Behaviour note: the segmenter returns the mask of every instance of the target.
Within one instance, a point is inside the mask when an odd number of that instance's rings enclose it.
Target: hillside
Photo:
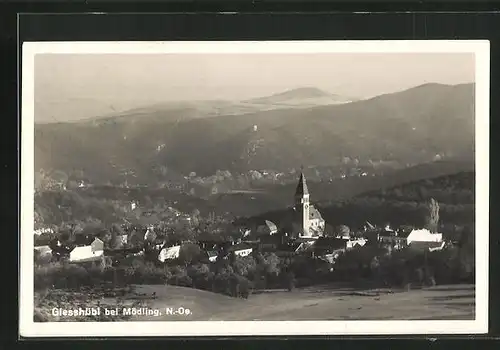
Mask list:
[[[344,224],[356,229],[361,228],[367,220],[376,225],[383,226],[388,222],[395,226],[404,225],[423,225],[425,206],[430,198],[436,199],[440,205],[440,222],[445,234],[456,238],[457,230],[461,230],[466,226],[473,229],[475,210],[475,175],[473,170],[464,166],[460,169],[456,164],[429,164],[396,172],[389,177],[383,177],[370,183],[357,182],[353,179],[352,184],[344,187],[337,185],[338,194],[333,188],[312,183],[308,183],[311,199],[321,212],[326,222],[333,226]],[[275,207],[265,213],[259,212],[256,204],[254,216],[248,222],[261,222],[266,219],[278,223],[283,219],[284,211]],[[263,199],[259,204],[261,208],[269,208]],[[458,171],[445,174],[446,170],[452,171],[454,169]],[[289,193],[289,206],[293,198]],[[424,170],[428,170],[428,176],[424,176]],[[332,196],[328,200],[324,199],[328,195]],[[233,202],[233,207],[238,207]]]
[[[377,191],[370,191],[344,201],[335,203],[321,208],[324,218],[333,225],[345,224],[351,227],[361,227],[367,220],[376,225],[383,226],[387,223],[397,226],[402,225],[413,225],[423,228],[427,202],[432,198],[438,201],[440,208],[439,215],[442,232],[450,238],[456,238],[457,233],[465,227],[473,231],[475,216],[475,177],[474,172],[460,172],[460,173],[414,181],[389,188],[384,188]]]
[[[334,165],[344,156],[358,157],[361,161],[389,159],[404,163],[419,163],[431,160],[438,152],[447,156],[474,156],[474,84],[452,86],[429,84],[405,91],[356,102],[307,108],[284,108],[240,114],[221,115],[214,118],[199,118],[199,112],[188,109],[174,109],[169,112],[150,113],[108,118],[97,122],[45,124],[35,126],[35,169],[59,169],[65,171],[82,168],[90,179],[96,182],[125,177],[120,172],[134,172],[133,178],[142,183],[149,183],[159,180],[158,167],[162,166],[178,173],[187,174],[193,170],[201,175],[212,175],[218,168],[244,172],[253,169],[267,169],[284,170],[302,165]]]
[[[423,182],[428,186],[426,180],[431,179],[452,176],[458,173],[473,174],[474,169],[473,164],[466,162],[439,161],[437,162],[427,163],[412,167],[391,172],[383,176],[367,177],[352,177],[344,179],[337,179],[330,182],[317,182],[307,181],[312,201],[322,207],[327,208],[336,203],[371,193],[383,192],[400,186]],[[230,212],[237,216],[247,217],[268,212],[278,211],[292,205],[296,183],[283,186],[270,186],[261,192],[253,193],[218,194],[211,197],[208,202],[220,212]]]

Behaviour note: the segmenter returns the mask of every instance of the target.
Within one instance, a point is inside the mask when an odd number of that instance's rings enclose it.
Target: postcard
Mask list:
[[[20,291],[20,335],[26,337],[193,336],[476,334],[488,332],[489,155],[489,42],[462,40],[422,41],[86,42],[24,42],[22,47]]]

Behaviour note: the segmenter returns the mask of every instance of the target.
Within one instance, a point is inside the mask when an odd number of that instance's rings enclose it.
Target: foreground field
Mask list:
[[[150,285],[133,286],[127,293],[119,298],[112,298],[104,296],[89,299],[83,303],[61,303],[68,298],[58,293],[53,295],[51,302],[37,309],[49,317],[46,321],[171,321],[194,320],[198,321],[307,320],[471,320],[475,318],[475,291],[473,285],[452,285],[406,291],[400,290],[356,290],[340,286],[327,286],[298,289],[292,292],[277,290],[265,291],[251,295],[249,299],[237,299],[222,295],[190,288]],[[56,307],[70,308],[81,307],[93,307],[97,305],[118,309],[118,317],[79,317],[78,319],[65,317],[50,317],[51,308]],[[74,293],[67,293],[66,296],[74,296]],[[124,313],[125,308],[129,314]]]
[[[455,286],[442,286],[420,290],[400,291],[358,291],[351,289],[328,286],[300,289],[292,292],[282,291],[269,291],[253,295],[247,300],[231,298],[207,292],[178,287],[162,286],[138,286],[137,291],[143,293],[156,293],[156,298],[148,302],[149,307],[163,311],[161,316],[143,316],[130,319],[158,321],[181,320],[218,320],[233,321],[242,320],[348,320],[431,319],[450,319],[470,320],[475,318],[475,296],[474,285],[457,285]],[[166,307],[175,310],[182,308],[191,310],[189,315],[168,314],[164,311]]]

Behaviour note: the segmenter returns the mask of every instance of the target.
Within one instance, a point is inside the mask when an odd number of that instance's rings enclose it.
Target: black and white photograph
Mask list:
[[[96,42],[27,42],[22,47],[20,326],[21,336],[180,336],[436,334],[487,333],[488,320],[489,152],[489,42],[464,40],[430,41]]]

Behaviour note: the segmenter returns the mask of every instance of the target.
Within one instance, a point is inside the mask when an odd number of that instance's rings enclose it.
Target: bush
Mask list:
[[[187,272],[192,281],[192,286],[198,289],[209,290],[212,288],[212,284],[214,276],[214,273],[210,271],[209,265],[205,264],[194,265],[189,267]]]
[[[84,267],[78,265],[63,263],[51,263],[44,266],[35,266],[34,275],[34,282],[35,290],[43,290],[49,288],[71,288],[69,289],[77,288],[84,285],[91,285],[91,280],[89,279],[89,275],[87,271]]]
[[[235,272],[240,275],[248,278],[252,279],[257,269],[257,265],[255,260],[252,256],[248,256],[242,257],[237,256],[234,262],[233,267]]]
[[[168,280],[167,282],[172,285],[187,287],[192,287],[193,283],[193,281],[189,275],[188,276],[187,270],[185,267],[181,266],[176,266],[170,269],[171,276]]]

